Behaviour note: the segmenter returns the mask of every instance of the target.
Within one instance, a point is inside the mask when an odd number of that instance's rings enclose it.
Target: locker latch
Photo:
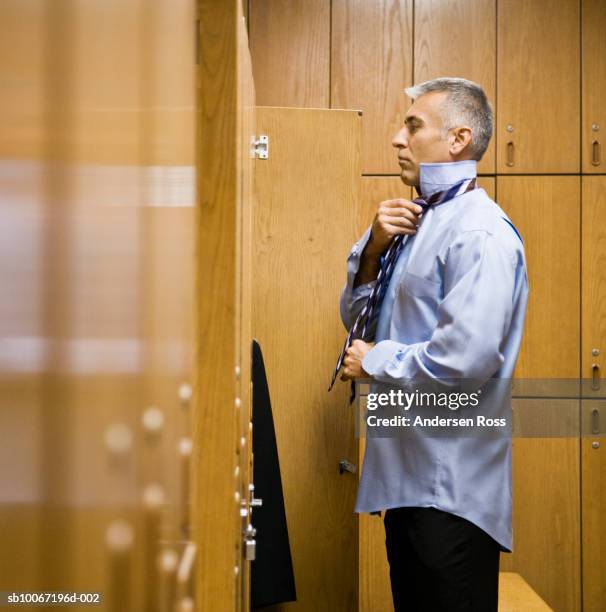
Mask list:
[[[256,534],[256,530],[250,522],[244,531],[244,552],[245,560],[250,561],[254,561],[256,557],[256,542],[255,538]]]
[[[252,508],[257,507],[261,507],[263,503],[262,499],[258,498],[255,498],[254,491],[255,491],[255,487],[253,483],[249,483],[249,491],[250,497],[249,501],[250,505]]]
[[[269,139],[267,135],[261,135],[259,138],[253,137],[253,152],[255,158],[264,159],[268,159],[269,155]]]

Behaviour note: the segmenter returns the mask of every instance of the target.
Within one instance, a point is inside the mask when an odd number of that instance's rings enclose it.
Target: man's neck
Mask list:
[[[420,163],[419,184],[416,188],[417,192],[426,198],[436,192],[444,190],[463,180],[473,178],[477,176],[477,162],[474,160],[461,160],[463,161],[434,163]]]

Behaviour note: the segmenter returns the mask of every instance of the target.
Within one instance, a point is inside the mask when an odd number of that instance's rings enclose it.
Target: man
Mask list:
[[[377,304],[378,316],[369,324],[375,331],[373,344],[356,339],[344,355],[342,380],[368,378],[393,385],[436,379],[511,379],[521,342],[528,290],[523,241],[503,211],[475,182],[477,161],[482,158],[492,134],[492,109],[481,86],[461,78],[438,78],[405,90],[413,103],[392,143],[397,152],[403,183],[415,187],[421,198],[417,203],[401,198],[381,202],[373,222],[348,257],[348,279],[341,297],[341,316],[348,330],[367,304],[378,278],[387,288]],[[356,508],[357,513],[386,511],[384,519],[393,598],[396,611],[461,611],[488,612],[497,610],[499,554],[512,548],[511,519],[511,438],[455,437],[418,436],[406,439],[368,437]],[[381,281],[380,269],[395,252],[390,279]],[[405,236],[398,250],[389,249],[398,235]]]

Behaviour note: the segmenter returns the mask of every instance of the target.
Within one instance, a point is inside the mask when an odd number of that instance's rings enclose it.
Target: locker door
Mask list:
[[[582,155],[582,173],[604,173],[606,167],[604,159],[604,132],[606,128],[606,111],[603,101],[606,95],[606,41],[604,35],[606,27],[606,4],[601,0],[583,0],[582,7]]]
[[[524,241],[529,275],[530,295],[523,342],[514,383],[514,396],[533,396],[513,400],[514,419],[518,419],[527,435],[513,439],[513,508],[514,554],[501,556],[501,570],[518,572],[543,599],[556,610],[580,610],[580,525],[579,404],[576,381],[579,373],[580,315],[580,179],[576,177],[535,177],[497,177],[497,200],[519,230]]]
[[[257,102],[261,105],[320,108],[328,108],[330,97],[330,0],[307,0],[303,2],[284,2],[280,0],[250,0],[249,15],[249,27],[254,76],[257,92]]]
[[[549,1],[529,2],[522,0],[503,0],[498,2],[498,32],[497,70],[498,110],[496,127],[497,173],[579,173],[579,138],[580,70],[579,3],[575,0],[563,0],[557,4],[557,10]]]
[[[606,609],[606,566],[604,554],[606,547],[606,478],[606,439],[606,386],[603,379],[604,365],[604,351],[606,347],[606,318],[604,314],[604,302],[606,291],[606,176],[593,176],[582,178],[583,194],[582,292],[583,320],[582,368],[585,398],[583,402],[582,473],[583,595],[584,610],[591,612]]]
[[[253,333],[263,351],[273,411],[298,601],[289,608],[313,612],[320,610],[356,610],[357,604],[357,519],[353,512],[358,475],[338,472],[341,458],[357,464],[357,442],[354,437],[354,412],[349,403],[349,385],[338,381],[330,394],[326,391],[346,333],[339,317],[339,297],[345,275],[347,254],[357,238],[360,200],[359,193],[361,118],[356,111],[315,110],[257,107],[258,132],[269,137],[269,159],[255,161],[256,206],[254,211],[253,256]]]
[[[413,0],[384,0],[380,1],[356,0],[333,0],[332,5],[331,49],[331,90],[330,107],[335,108],[355,108],[364,111],[363,128],[363,153],[362,172],[377,174],[397,173],[399,169],[391,144],[392,137],[401,127],[404,117],[402,110],[403,88],[412,84],[413,73],[412,58],[413,27],[412,22]]]
[[[519,230],[524,240],[529,277],[530,293],[523,343],[516,370],[516,377],[524,379],[577,379],[579,374],[580,315],[580,177],[534,177],[497,177],[497,200]]]
[[[198,258],[197,263],[197,388],[198,394],[193,427],[195,441],[194,472],[194,534],[199,552],[197,580],[197,605],[200,610],[243,611],[249,609],[249,574],[253,540],[254,519],[250,507],[251,447],[251,230],[253,165],[251,141],[255,133],[254,92],[246,31],[241,1],[200,0],[199,9],[199,124],[198,189],[200,204],[197,227]]]
[[[419,82],[442,76],[463,77],[477,82],[482,86],[493,106],[493,111],[496,115],[496,6],[495,0],[485,0],[470,2],[434,0],[416,0],[415,5],[414,48],[414,81]],[[478,173],[495,173],[495,139],[493,138],[478,167]]]

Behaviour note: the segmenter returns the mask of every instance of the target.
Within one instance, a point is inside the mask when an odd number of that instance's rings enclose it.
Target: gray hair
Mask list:
[[[468,146],[472,159],[480,160],[488,146],[493,130],[493,115],[492,108],[483,89],[475,82],[461,78],[451,78],[441,77],[424,82],[405,89],[405,93],[414,101],[421,96],[431,92],[448,92],[447,97],[442,105],[441,112],[445,135],[450,128],[462,126],[470,127],[472,132],[471,142]]]

